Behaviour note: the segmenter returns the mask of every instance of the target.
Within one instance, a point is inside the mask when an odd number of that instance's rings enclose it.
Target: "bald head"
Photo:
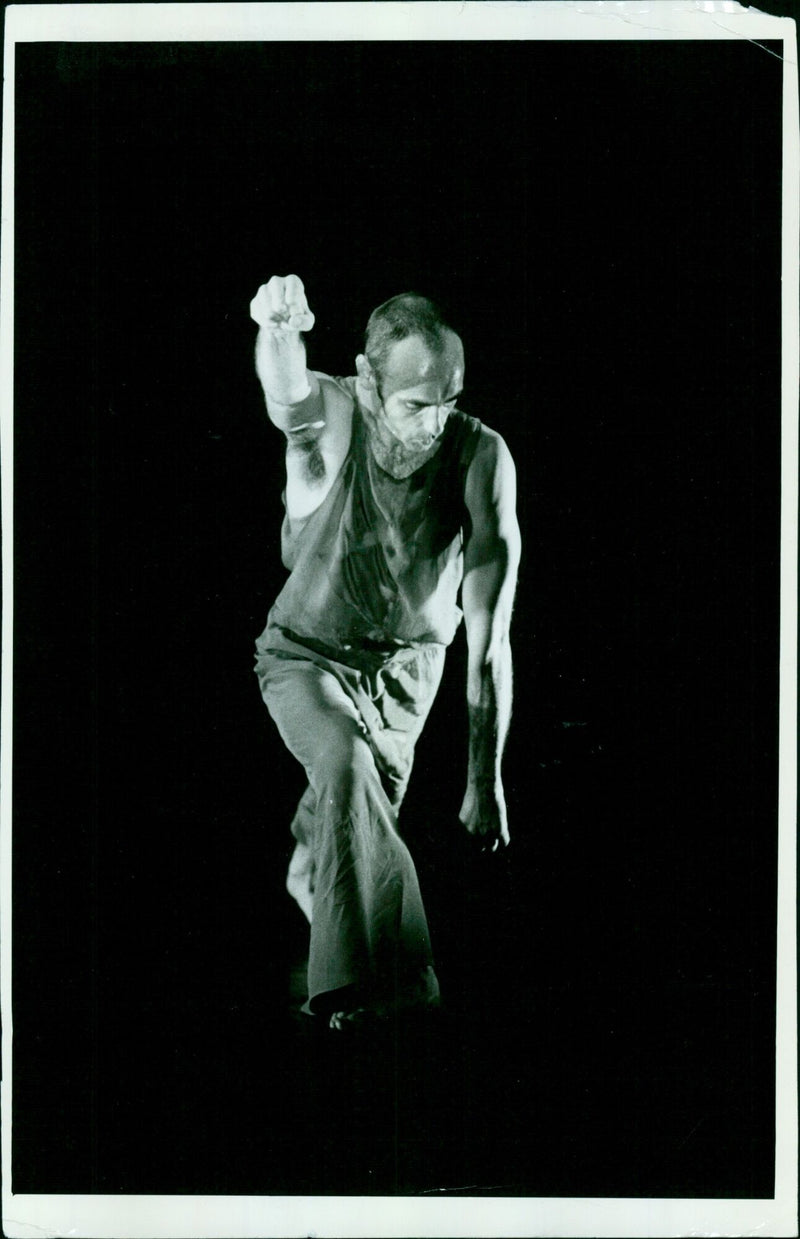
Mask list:
[[[443,404],[459,394],[463,385],[464,353],[461,339],[448,328],[444,328],[433,345],[418,335],[411,335],[393,344],[387,353],[378,375],[382,395],[384,399],[400,391],[408,392],[423,389],[419,397],[427,404]]]
[[[394,297],[375,309],[370,316],[367,326],[364,352],[374,372],[381,377],[385,373],[390,354],[399,343],[415,336],[434,353],[442,349],[444,336],[452,333],[439,308],[432,300],[417,293],[405,293]]]

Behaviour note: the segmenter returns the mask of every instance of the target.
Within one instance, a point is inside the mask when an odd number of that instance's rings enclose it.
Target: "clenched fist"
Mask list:
[[[460,820],[471,835],[480,837],[483,851],[496,851],[500,845],[507,846],[510,840],[504,791],[500,778],[489,781],[469,779],[459,815]]]
[[[250,304],[250,313],[253,320],[263,329],[272,332],[291,332],[310,331],[314,324],[315,318],[308,306],[302,281],[298,276],[291,274],[284,277],[272,276],[268,283],[261,286]]]

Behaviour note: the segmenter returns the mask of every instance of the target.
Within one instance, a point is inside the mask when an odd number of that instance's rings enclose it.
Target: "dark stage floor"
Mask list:
[[[98,1142],[93,1190],[104,1192],[198,1192],[213,1194],[433,1194],[685,1196],[759,1192],[750,1142],[730,1139],[732,1131],[749,1132],[745,1093],[731,1086],[741,1071],[730,1051],[715,1054],[700,1031],[725,997],[717,993],[694,995],[689,1013],[685,995],[674,995],[677,1010],[662,1010],[656,1035],[647,1025],[661,996],[644,990],[636,996],[594,990],[544,989],[521,1016],[514,1013],[513,961],[506,959],[493,986],[474,979],[468,1003],[459,995],[434,1018],[390,1025],[373,1033],[337,1036],[292,1010],[276,992],[275,1003],[190,1014],[147,1011],[107,1031],[105,1083],[97,1099]],[[703,1047],[709,1066],[697,1070]]]

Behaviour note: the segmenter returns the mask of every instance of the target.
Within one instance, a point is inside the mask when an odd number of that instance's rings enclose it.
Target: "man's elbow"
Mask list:
[[[503,686],[510,692],[512,664],[510,626],[505,620],[495,616],[482,631],[483,640],[470,642],[468,634],[467,699],[469,704],[477,704],[482,700],[487,685]]]
[[[507,528],[499,532],[493,542],[491,558],[495,566],[496,578],[496,594],[493,600],[492,610],[510,618],[510,613],[516,588],[521,557],[521,539],[518,525],[514,522]]]
[[[267,413],[270,421],[279,429],[289,436],[306,431],[317,431],[325,425],[323,403],[318,382],[312,374],[292,391],[279,395],[269,390],[262,383]]]
[[[506,658],[510,647],[511,623],[513,596],[513,590],[502,591],[491,604],[481,605],[480,603],[465,607],[465,625],[470,664],[475,668],[482,668]]]
[[[517,519],[511,519],[506,522],[497,522],[491,530],[474,530],[467,543],[465,558],[465,578],[474,569],[482,569],[492,572],[502,585],[510,577],[515,580],[519,565],[521,553],[521,537]]]
[[[500,536],[505,548],[507,573],[516,581],[521,558],[522,544],[521,531],[515,515],[502,531]]]

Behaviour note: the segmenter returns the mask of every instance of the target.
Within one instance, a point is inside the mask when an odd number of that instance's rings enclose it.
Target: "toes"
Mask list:
[[[332,1013],[329,1020],[329,1028],[336,1031],[341,1031],[362,1026],[369,1021],[372,1014],[367,1008],[358,1008],[351,1011],[340,1011]]]
[[[338,1011],[331,1014],[329,1022],[329,1027],[336,1031],[342,1031],[358,1022],[358,1012],[352,1012]]]

